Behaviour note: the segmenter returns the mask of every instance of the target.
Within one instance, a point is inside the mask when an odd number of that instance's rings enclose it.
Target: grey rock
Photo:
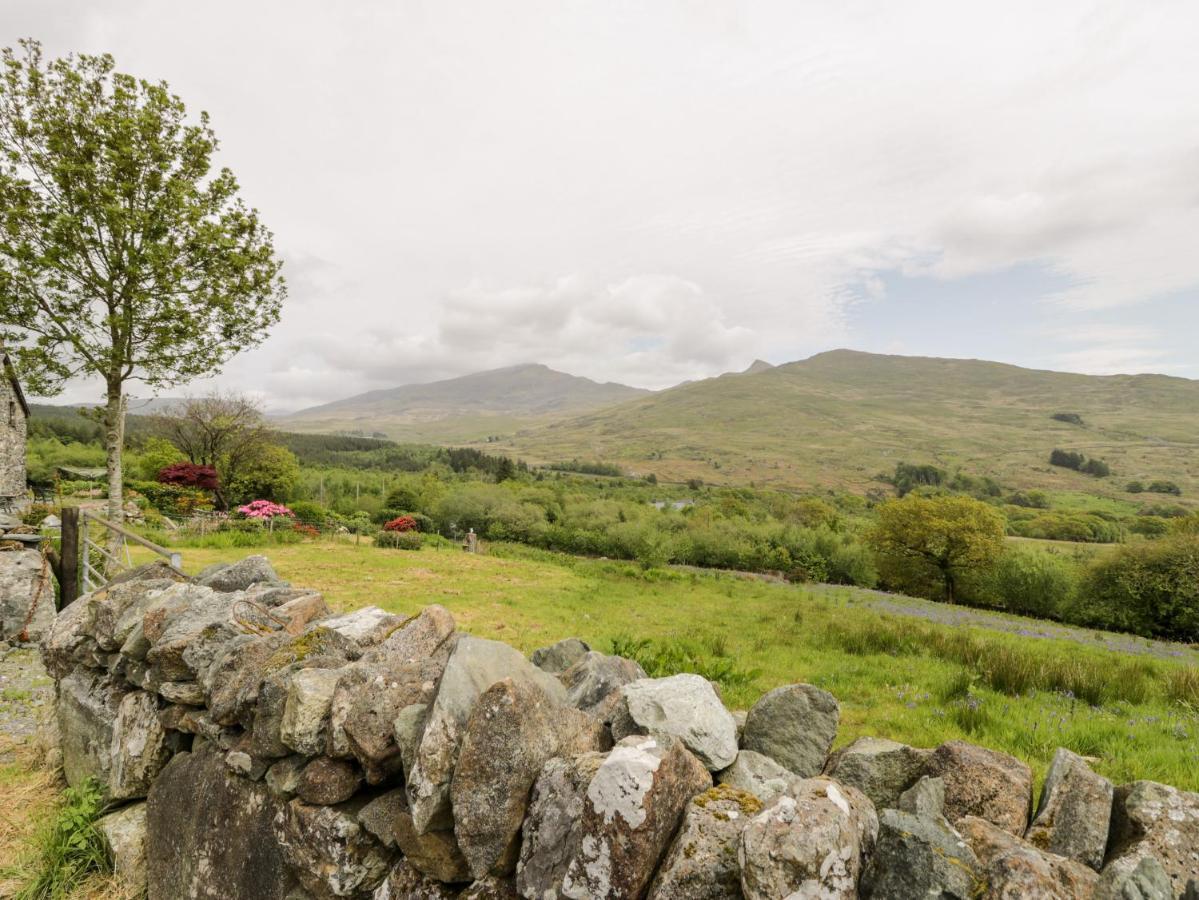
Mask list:
[[[944,818],[924,818],[894,809],[884,809],[879,816],[879,831],[873,854],[862,876],[861,895],[869,900],[974,900],[979,877],[980,863],[972,850]]]
[[[346,746],[362,765],[371,784],[380,783],[402,768],[402,755],[395,736],[395,723],[402,710],[413,705],[428,705],[433,701],[436,687],[444,669],[445,659],[426,658],[417,660],[397,662],[394,658],[374,663],[361,662],[360,676],[348,682],[344,678],[339,681],[333,703]]]
[[[176,754],[153,784],[146,804],[147,887],[149,900],[210,900],[217,897],[286,900],[296,883],[274,834],[273,821],[286,807],[261,784],[232,775],[218,753],[207,751]]]
[[[111,794],[112,749],[115,720],[122,700],[129,691],[125,686],[106,676],[80,669],[62,678],[58,683],[57,718],[63,756],[63,770],[66,780],[72,787],[79,788],[89,779],[95,779],[106,796]]]
[[[317,900],[342,897],[359,897],[370,892],[383,880],[394,861],[395,854],[382,846],[358,823],[357,814],[364,802],[356,801],[338,806],[309,805],[293,798],[273,819],[274,840],[302,886]]]
[[[195,682],[168,682],[159,683],[155,691],[169,703],[183,704],[198,707],[204,706],[206,699],[201,686]]]
[[[300,800],[308,804],[329,806],[342,803],[354,796],[362,781],[361,775],[350,762],[322,756],[311,760],[301,772],[296,787],[296,793]]]
[[[959,821],[959,831],[974,851],[981,864],[982,882],[986,885],[985,900],[1002,900],[1014,897],[1035,897],[1047,900],[1070,900],[1092,896],[1099,877],[1095,871],[1077,861],[1039,850],[1024,840],[978,817],[969,816]]]
[[[1176,900],[1176,896],[1170,877],[1158,861],[1152,856],[1126,857],[1115,861],[1104,868],[1095,889],[1094,900]],[[1184,893],[1183,900],[1191,900]]]
[[[402,860],[395,865],[372,895],[372,900],[452,900],[460,895],[458,891],[422,874],[406,860]]]
[[[423,609],[420,614],[405,621],[402,626],[394,630],[381,642],[366,653],[365,659],[372,662],[386,660],[398,663],[409,663],[427,659],[445,660],[453,648],[456,635],[455,623],[452,616],[445,608],[438,605],[431,605]]]
[[[584,642],[577,638],[567,638],[552,645],[534,650],[530,657],[531,662],[539,668],[556,675],[565,671],[580,660],[591,648]]]
[[[539,686],[503,679],[482,693],[466,725],[450,792],[455,834],[473,878],[510,875],[515,869],[520,833],[532,788],[545,763],[554,756],[569,756],[605,748],[606,733],[601,722],[579,711],[552,703]]]
[[[1059,748],[1053,758],[1046,777],[1037,811],[1025,836],[1027,840],[1038,848],[1079,861],[1097,871],[1103,866],[1109,830],[1114,788],[1108,780],[1093,772],[1082,757],[1064,748]]]
[[[754,816],[763,809],[761,801],[751,794],[724,783],[693,798],[686,806],[682,823],[655,877],[648,895],[649,900],[739,900],[742,896],[740,867],[737,855],[741,833]]]
[[[95,825],[107,842],[112,854],[115,875],[134,896],[141,896],[146,888],[146,803],[133,803],[98,819]]]
[[[394,725],[394,737],[400,753],[404,772],[409,774],[415,765],[416,756],[428,716],[429,708],[428,704],[416,704],[403,708],[397,715]]]
[[[518,900],[519,897],[511,880],[495,877],[489,877],[472,882],[459,896],[459,900]]]
[[[839,723],[839,706],[830,693],[811,685],[796,684],[776,688],[763,696],[749,711],[742,739],[743,748],[764,754],[796,774],[806,778],[822,772]]]
[[[924,769],[924,774],[942,778],[945,784],[945,817],[954,824],[966,816],[978,816],[1015,835],[1023,835],[1027,827],[1031,805],[1032,775],[1028,766],[1013,756],[961,741],[950,741],[938,747],[929,758]]]
[[[831,755],[824,773],[843,784],[855,787],[863,792],[878,809],[896,807],[902,794],[920,778],[923,766],[932,751],[914,748],[898,742],[879,737],[862,737]]]
[[[140,624],[145,613],[154,602],[162,591],[183,580],[182,575],[171,578],[141,578],[109,585],[97,592],[91,633],[100,647],[106,650],[119,650],[134,630]]]
[[[393,825],[393,833],[397,847],[409,863],[420,873],[441,882],[450,883],[463,883],[471,880],[469,867],[452,830],[438,830],[421,833],[417,830],[410,810],[405,802],[398,810]]]
[[[717,774],[716,779],[719,783],[750,793],[757,797],[764,803],[790,791],[802,779],[784,768],[772,759],[762,754],[749,750],[741,750],[732,765]]]
[[[623,686],[622,692],[629,716],[643,734],[675,736],[712,771],[718,771],[732,764],[738,753],[735,722],[708,680],[693,674],[680,674],[669,677],[639,680]]]
[[[458,639],[446,665],[421,738],[414,765],[407,772],[408,797],[416,828],[421,833],[451,825],[449,797],[451,781],[456,764],[464,727],[479,695],[496,682],[509,677],[515,681],[540,686],[551,701],[560,705],[565,701],[565,690],[557,679],[535,667],[516,650],[502,643],[466,636]]]
[[[1199,793],[1185,792],[1169,786],[1147,781],[1138,781],[1115,788],[1108,853],[1108,865],[1117,860],[1154,856],[1170,877],[1175,893],[1181,895],[1187,888],[1187,883],[1199,870]]]
[[[945,786],[942,778],[923,776],[899,797],[897,808],[922,818],[936,818],[944,815],[945,799]]]
[[[253,756],[244,750],[234,749],[227,752],[225,756],[225,762],[230,770],[243,777],[256,781],[262,779],[270,768],[270,761]]]
[[[404,619],[374,606],[369,606],[335,617],[322,620],[320,624],[324,627],[335,631],[365,647],[376,645],[381,642],[404,623]]]
[[[143,691],[133,691],[122,697],[113,722],[109,756],[111,760],[111,773],[106,794],[110,799],[121,800],[145,797],[153,781],[171,756],[174,749],[159,719],[157,702],[153,694]]]
[[[648,676],[637,662],[620,657],[605,655],[595,651],[588,651],[584,656],[559,676],[567,692],[567,703],[606,722],[611,722],[616,706],[622,699],[621,688],[625,685]]]
[[[341,672],[337,669],[307,668],[292,673],[289,679],[285,704],[280,726],[280,738],[283,744],[297,752],[306,755],[314,755],[322,752],[327,744],[329,718],[333,694]]]
[[[742,890],[747,900],[767,900],[793,896],[856,900],[863,863],[872,854],[879,827],[875,809],[862,792],[821,776],[802,781],[792,795],[779,796],[749,821],[740,834],[738,852]]]
[[[68,675],[92,649],[98,647],[91,633],[98,602],[94,593],[82,596],[61,611],[55,619],[43,639],[41,649],[42,660],[49,674],[55,678],[62,678]]]
[[[293,755],[277,761],[270,766],[265,775],[267,785],[273,794],[284,799],[289,799],[294,796],[298,788],[301,774],[308,761],[305,757],[298,755]]]
[[[206,570],[196,579],[197,583],[217,591],[227,593],[243,591],[256,584],[280,585],[285,584],[277,575],[267,559],[260,555],[252,555],[234,564],[217,568],[213,571]]]
[[[15,641],[21,639],[22,631],[26,632],[25,640],[39,643],[51,627],[55,617],[55,590],[52,573],[48,567],[44,567],[41,555],[36,549],[0,552],[0,639]]]
[[[403,789],[395,788],[371,799],[358,812],[358,822],[387,849],[396,847],[394,824],[398,816],[408,809]]]

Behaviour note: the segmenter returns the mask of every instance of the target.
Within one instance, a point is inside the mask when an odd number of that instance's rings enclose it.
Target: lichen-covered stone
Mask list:
[[[791,790],[794,785],[802,780],[799,776],[790,772],[769,757],[750,750],[741,750],[731,766],[719,772],[716,777],[717,782],[753,794],[765,803]]]
[[[1103,869],[1095,889],[1093,900],[1176,900],[1176,896],[1170,877],[1154,857],[1125,857],[1114,861]],[[1190,896],[1184,894],[1181,900],[1193,900]]]
[[[394,848],[396,844],[394,829],[395,819],[408,808],[402,787],[390,790],[367,801],[358,812],[358,822],[386,848]]]
[[[742,897],[741,872],[737,854],[741,832],[762,807],[762,802],[754,795],[726,784],[721,784],[698,795],[687,804],[682,823],[659,869],[648,894],[649,900],[737,900]]]
[[[624,686],[622,694],[628,714],[640,733],[675,736],[712,771],[718,771],[732,764],[738,753],[735,721],[723,704],[708,680],[699,675],[684,673],[663,678],[637,680]]]
[[[862,737],[831,755],[825,769],[825,774],[844,784],[860,789],[878,809],[897,807],[900,795],[916,782],[931,751],[919,749],[888,739],[875,737]]]
[[[901,795],[896,808],[923,818],[936,818],[944,815],[945,799],[945,782],[939,777],[922,776],[919,780]]]
[[[111,793],[112,747],[115,721],[123,698],[130,692],[126,686],[107,676],[87,670],[80,669],[62,678],[58,683],[57,720],[60,733],[64,775],[71,786],[79,788],[89,779],[95,779],[105,794]]]
[[[552,645],[534,650],[530,657],[530,661],[539,668],[556,675],[563,673],[581,659],[590,649],[589,645],[577,638],[567,638]]]
[[[369,606],[338,616],[325,619],[321,622],[322,626],[339,633],[364,647],[372,646],[379,643],[402,625],[405,619],[374,606]]]
[[[576,662],[560,674],[560,678],[567,691],[567,702],[572,706],[606,722],[611,722],[617,706],[622,700],[621,689],[624,685],[648,677],[641,666],[634,661],[589,650]]]
[[[1113,861],[1154,856],[1170,877],[1176,893],[1181,895],[1187,888],[1187,883],[1199,870],[1199,793],[1185,792],[1170,786],[1148,781],[1139,781],[1115,788],[1108,858],[1109,866]]]
[[[924,774],[943,779],[945,786],[945,816],[952,824],[967,816],[978,816],[1015,835],[1022,836],[1027,828],[1031,804],[1032,776],[1029,766],[1012,756],[962,741],[950,741],[936,748],[926,763]]]
[[[265,556],[251,555],[231,565],[224,565],[206,570],[196,579],[198,583],[219,592],[229,593],[243,591],[257,584],[284,585]]]
[[[309,668],[293,672],[289,678],[283,714],[280,726],[280,738],[282,743],[296,752],[306,755],[313,755],[323,752],[327,743],[329,714],[333,695],[340,673],[337,669]]]
[[[334,805],[342,803],[353,797],[362,782],[362,777],[353,765],[347,761],[321,756],[310,761],[302,770],[296,783],[295,793],[303,802],[316,805]]]
[[[402,768],[402,754],[395,737],[395,721],[403,709],[413,705],[431,703],[445,664],[445,659],[427,658],[419,660],[398,662],[390,660],[371,663],[362,661],[363,677],[353,680],[347,697],[339,697],[346,688],[346,680],[339,681],[333,700],[345,746],[364,768],[369,783],[379,784]]]
[[[453,900],[460,895],[455,888],[441,883],[422,874],[406,860],[401,860],[392,869],[371,896],[371,900]]]
[[[1080,862],[1040,850],[1023,840],[978,817],[968,816],[959,821],[958,830],[970,845],[981,864],[982,880],[986,885],[983,900],[1008,900],[1020,897],[1035,897],[1047,900],[1072,900],[1090,897],[1094,892],[1098,877],[1095,871]]]
[[[1045,780],[1038,809],[1025,836],[1028,841],[1038,848],[1079,861],[1097,871],[1102,868],[1108,837],[1114,790],[1111,782],[1092,771],[1083,758],[1064,748],[1059,748],[1053,758]]]
[[[103,835],[112,853],[114,873],[133,896],[142,896],[146,888],[146,803],[130,804],[104,816],[96,821],[95,826]]]
[[[768,900],[792,896],[850,900],[856,898],[864,860],[872,853],[878,831],[878,820],[872,804],[860,791],[821,776],[800,782],[792,795],[779,796],[754,817],[740,833],[738,852],[742,890],[747,900]]]
[[[516,892],[514,885],[510,879],[489,876],[489,877],[475,881],[464,890],[459,896],[459,900],[518,900],[519,896]]]
[[[394,861],[395,854],[382,846],[358,823],[357,814],[364,801],[356,801],[338,806],[310,805],[294,798],[278,812],[273,820],[274,838],[299,882],[317,900],[347,897],[358,897],[373,891],[384,878]]]
[[[974,900],[980,885],[978,859],[962,837],[943,817],[920,817],[895,809],[884,809],[879,816],[878,838],[861,880],[861,895],[868,900]]]
[[[393,833],[397,847],[409,863],[420,873],[445,883],[464,883],[471,880],[470,869],[452,830],[432,830],[422,833],[417,830],[410,810],[405,802],[397,811],[393,824]]]
[[[742,748],[761,753],[773,759],[785,768],[804,778],[819,775],[823,770],[839,724],[839,704],[827,691],[807,684],[794,684],[776,688],[763,696],[749,711],[742,738]]]

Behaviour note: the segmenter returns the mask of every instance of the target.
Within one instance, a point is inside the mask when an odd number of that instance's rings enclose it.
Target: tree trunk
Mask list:
[[[108,385],[104,418],[107,480],[108,490],[107,517],[109,521],[118,524],[123,523],[123,472],[122,459],[125,425],[125,398],[123,394],[123,385],[119,380],[111,379]],[[117,532],[109,531],[109,552],[115,557],[120,549],[121,539]],[[106,572],[112,569],[112,561],[106,561]]]
[[[955,587],[954,578],[951,571],[947,569],[943,571],[945,581],[946,593],[946,602],[950,604],[955,604]]]

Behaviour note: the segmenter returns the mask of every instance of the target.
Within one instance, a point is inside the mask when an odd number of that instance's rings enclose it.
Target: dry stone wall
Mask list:
[[[1199,860],[1199,795],[1148,782],[1114,787],[1068,750],[1059,750],[1035,808],[1029,768],[1011,756],[958,741],[923,750],[880,738],[863,738],[832,753],[840,709],[829,693],[803,683],[775,688],[746,714],[727,711],[716,687],[695,674],[649,679],[635,662],[596,652],[575,639],[524,656],[507,645],[459,632],[449,612],[434,605],[407,619],[373,607],[334,617],[318,593],[281,582],[263,557],[255,557],[187,579],[161,564],[142,568],[83,598],[61,613],[42,646],[46,665],[56,679],[64,770],[73,785],[94,778],[115,811],[100,821],[123,874],[144,884],[150,900],[205,899],[287,900],[435,898],[652,898],[656,900],[823,898],[1194,898]]]

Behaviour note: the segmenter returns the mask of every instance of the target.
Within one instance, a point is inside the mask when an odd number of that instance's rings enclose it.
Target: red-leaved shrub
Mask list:
[[[214,467],[184,462],[180,462],[166,466],[158,472],[158,483],[198,488],[205,490],[216,490],[219,485],[218,475]]]
[[[417,530],[417,523],[414,517],[409,515],[403,515],[386,522],[383,526],[383,531],[404,532],[413,531]]]

